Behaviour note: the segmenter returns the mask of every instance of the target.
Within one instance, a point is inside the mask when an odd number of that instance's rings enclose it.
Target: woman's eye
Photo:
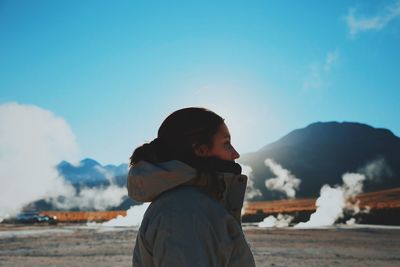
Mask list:
[[[228,148],[232,147],[230,146],[232,145],[228,142],[224,143],[224,146]]]

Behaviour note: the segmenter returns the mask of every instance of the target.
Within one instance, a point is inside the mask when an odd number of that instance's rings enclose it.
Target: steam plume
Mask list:
[[[320,227],[333,225],[337,220],[343,216],[343,209],[353,210],[354,213],[359,212],[358,202],[354,204],[347,202],[348,199],[353,197],[362,192],[365,176],[357,173],[346,173],[342,176],[343,184],[344,185],[336,187],[330,187],[329,185],[325,185],[321,188],[320,195],[316,202],[317,209],[311,216],[308,222],[302,223],[295,225],[296,228]]]
[[[367,180],[375,181],[376,182],[380,181],[382,176],[393,176],[394,174],[392,170],[383,157],[379,157],[367,163],[364,167],[360,168],[357,172],[365,175]]]
[[[278,214],[278,216],[276,217],[272,215],[269,216],[265,218],[264,219],[262,222],[258,223],[258,226],[261,227],[275,227],[279,228],[284,227],[288,227],[294,217],[289,215]]]
[[[83,188],[77,194],[75,189],[71,186],[67,186],[68,190],[64,191],[66,192],[56,197],[47,198],[57,208],[65,210],[69,210],[74,208],[78,208],[81,210],[105,210],[109,208],[117,206],[121,203],[123,199],[127,194],[126,188],[117,186],[118,185],[111,185],[106,187],[96,188]]]
[[[368,213],[369,209],[368,207],[362,210],[359,206],[359,201],[353,203],[354,197],[363,192],[363,184],[367,179],[374,181],[379,180],[382,175],[392,174],[390,167],[388,165],[383,158],[378,158],[378,159],[371,161],[358,170],[363,173],[346,173],[342,176],[343,184],[342,186],[333,187],[333,188],[328,185],[324,185],[321,189],[320,196],[316,202],[317,209],[315,213],[312,214],[309,221],[304,223],[299,223],[294,227],[316,227],[333,225],[335,221],[343,216],[343,210],[345,209],[354,215],[361,212]],[[355,219],[351,218],[346,222],[349,226],[355,223]]]
[[[253,179],[254,181],[253,171],[251,167],[246,165],[240,164],[242,168],[242,173],[248,177],[247,186],[246,188],[245,199],[247,201],[254,199],[255,197],[262,196],[262,194],[260,190],[255,187],[254,183]]]
[[[48,197],[47,200],[52,203],[56,207],[65,210],[69,210],[75,208],[82,210],[105,210],[112,207],[118,206],[122,202],[124,198],[127,194],[127,190],[125,187],[121,187],[115,184],[113,180],[114,174],[106,169],[100,166],[95,166],[95,169],[106,177],[110,183],[110,185],[106,187],[94,188],[81,188],[78,193],[70,184],[65,185],[67,190],[64,190],[64,193],[56,197]]]
[[[56,116],[50,111],[31,105],[23,105],[16,103],[0,104],[0,217],[0,221],[6,217],[11,216],[18,212],[22,207],[32,201],[48,196],[54,196],[67,193],[64,181],[59,175],[55,167],[61,160],[68,160],[73,162],[77,162],[79,151],[74,135],[69,126],[62,118]]]
[[[138,226],[140,225],[143,218],[144,214],[148,207],[150,203],[143,203],[143,204],[130,207],[130,208],[131,209],[127,210],[127,214],[126,216],[122,216],[120,215],[116,218],[109,221],[103,223],[102,225],[105,226],[124,226],[128,227],[132,226],[133,227]]]
[[[270,168],[271,170],[277,177],[266,180],[265,184],[268,189],[277,191],[285,193],[286,196],[290,198],[294,198],[296,194],[296,191],[299,187],[301,180],[297,178],[293,175],[287,170],[273,160],[268,158],[264,162],[266,166]]]
[[[253,179],[255,179],[254,178],[251,167],[246,165],[240,164],[242,168],[242,173],[248,177],[247,185],[245,194],[244,203],[241,212],[242,215],[244,215],[249,201],[253,199],[258,196],[262,196],[262,194],[260,190],[255,187]]]

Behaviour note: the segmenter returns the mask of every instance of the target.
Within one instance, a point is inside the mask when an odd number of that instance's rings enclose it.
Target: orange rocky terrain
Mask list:
[[[315,205],[316,199],[312,198],[308,199],[294,199],[290,200],[268,201],[252,202],[248,202],[245,208],[245,214],[248,215],[256,214],[258,212],[262,212],[268,214],[300,212],[312,212],[316,209]],[[348,201],[355,202],[359,201],[359,207],[363,209],[368,208],[372,210],[385,209],[400,208],[400,188],[392,189],[374,192],[359,194],[355,199],[351,199]]]
[[[309,199],[299,199],[272,201],[248,202],[245,208],[245,216],[250,216],[261,212],[265,214],[291,213],[298,212],[311,212],[315,211],[315,203],[316,199],[311,198]],[[387,209],[393,209],[400,208],[400,188],[396,188],[394,189],[360,194],[354,200],[349,200],[354,202],[359,201],[360,208],[368,208],[372,210]],[[43,211],[42,214],[50,216],[56,216],[59,222],[79,222],[96,221],[98,222],[111,220],[119,215],[126,216],[126,210],[121,210],[119,211],[76,211],[72,212],[68,211]]]
[[[45,211],[41,212],[41,214],[49,216],[55,216],[59,222],[81,222],[94,221],[98,222],[107,221],[117,217],[119,215],[126,216],[126,211],[124,210],[121,210],[117,211]]]

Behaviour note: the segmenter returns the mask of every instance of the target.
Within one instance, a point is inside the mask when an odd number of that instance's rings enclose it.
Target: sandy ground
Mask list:
[[[340,227],[325,229],[263,229],[247,226],[245,232],[252,249],[258,267],[269,266],[390,266],[400,266],[400,228],[390,228]],[[39,226],[22,226],[0,225],[0,266],[131,266],[131,256],[137,231],[129,228],[109,228],[79,225]]]

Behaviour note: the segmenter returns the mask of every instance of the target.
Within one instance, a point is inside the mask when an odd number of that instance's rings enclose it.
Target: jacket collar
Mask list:
[[[151,202],[164,192],[181,185],[191,185],[199,187],[205,191],[212,197],[221,203],[226,208],[228,212],[232,214],[239,223],[241,223],[241,211],[243,204],[247,181],[247,176],[230,172],[216,172],[216,177],[211,177],[208,174],[199,172],[194,168],[179,160],[172,160],[160,163],[150,163],[146,161],[141,161],[130,168],[128,175],[127,183],[128,195],[133,199],[140,202]],[[209,185],[213,182],[213,186]]]

